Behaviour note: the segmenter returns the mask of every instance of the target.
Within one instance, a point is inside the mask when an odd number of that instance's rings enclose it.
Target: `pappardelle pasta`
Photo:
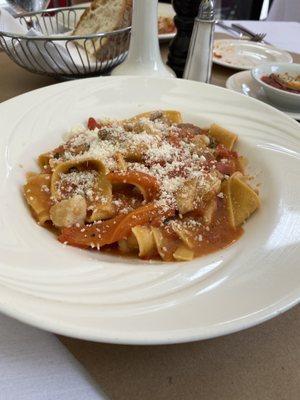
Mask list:
[[[38,156],[41,173],[29,173],[24,188],[25,197],[38,224],[48,227],[54,227],[60,242],[82,248],[136,255],[144,259],[161,259],[165,261],[186,261],[225,247],[237,240],[243,232],[242,225],[259,206],[259,198],[257,192],[249,186],[249,179],[244,170],[244,160],[233,149],[238,138],[235,134],[215,124],[206,130],[190,123],[184,123],[178,111],[152,111],[124,120],[97,120],[90,118],[86,127],[77,128],[65,143],[51,151]]]

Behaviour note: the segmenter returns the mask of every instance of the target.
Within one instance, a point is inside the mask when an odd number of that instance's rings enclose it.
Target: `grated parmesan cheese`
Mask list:
[[[119,153],[126,162],[127,171],[134,171],[146,173],[156,178],[160,187],[160,194],[156,202],[164,212],[171,207],[177,209],[176,195],[179,189],[184,188],[187,181],[195,180],[198,192],[203,194],[207,193],[217,185],[221,177],[215,166],[216,162],[212,155],[212,150],[206,147],[198,151],[194,143],[182,134],[182,130],[179,125],[169,123],[162,118],[162,113],[158,111],[147,118],[141,118],[138,122],[106,120],[100,120],[101,128],[92,130],[79,126],[72,129],[63,147],[64,151],[59,153],[58,157],[52,158],[52,167],[63,161],[93,159],[101,160],[109,172],[121,171],[114,154]],[[94,192],[97,175],[97,171],[76,171],[61,175],[57,189],[64,198],[73,195],[85,196],[88,200],[101,200]],[[134,204],[125,204],[119,199],[114,199],[113,204],[120,212],[127,213],[136,208]],[[190,227],[197,221],[192,220],[189,221]],[[185,195],[188,199],[191,194],[187,191]],[[217,195],[222,198],[223,193]],[[205,143],[209,144],[209,138]]]

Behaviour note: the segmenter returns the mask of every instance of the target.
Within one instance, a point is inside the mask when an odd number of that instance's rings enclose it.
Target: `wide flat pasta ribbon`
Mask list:
[[[133,123],[137,122],[142,119],[148,118],[153,119],[160,119],[162,118],[166,120],[171,124],[180,123],[182,122],[182,117],[180,112],[172,110],[166,110],[162,111],[152,111],[139,114],[130,119],[126,120],[126,122]]]
[[[32,209],[35,216],[39,224],[43,225],[46,222],[50,220],[50,209],[51,205],[50,192],[50,174],[35,174],[28,178],[27,182],[24,186],[24,194],[27,202]]]
[[[70,170],[74,168],[82,170],[95,169],[100,175],[105,174],[106,170],[105,165],[100,160],[92,159],[83,159],[81,160],[72,160],[61,163],[57,165],[53,172],[51,180],[51,193],[54,200],[60,200],[61,195],[58,190],[57,185],[60,180],[61,174],[67,174]]]
[[[225,146],[227,149],[232,150],[233,147],[237,139],[237,135],[220,126],[216,124],[212,124],[209,130],[208,134],[215,139],[219,143]]]
[[[222,190],[225,195],[229,220],[230,224],[235,228],[242,225],[250,216],[253,213],[259,208],[260,204],[259,198],[256,192],[248,185],[244,182],[242,174],[238,173],[233,174],[228,181],[223,182],[222,186]]]

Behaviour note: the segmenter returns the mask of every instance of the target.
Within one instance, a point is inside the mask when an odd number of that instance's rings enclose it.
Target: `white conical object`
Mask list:
[[[128,75],[169,77],[170,78],[175,77],[175,73],[162,62],[160,51],[158,37],[158,15],[157,17],[158,0],[133,0],[133,11],[131,37],[128,55],[124,62],[113,70],[111,75]]]

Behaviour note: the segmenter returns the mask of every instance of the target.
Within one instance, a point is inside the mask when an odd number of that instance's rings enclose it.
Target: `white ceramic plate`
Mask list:
[[[158,2],[158,16],[167,17],[171,17],[172,19],[175,15],[175,12],[171,4],[163,3]],[[169,41],[175,37],[176,33],[177,32],[171,32],[173,33],[160,34],[158,35],[160,41]]]
[[[227,88],[264,102],[270,105],[274,106],[265,94],[262,87],[256,82],[253,79],[250,71],[243,71],[233,75],[227,79],[226,84]],[[292,112],[287,109],[277,108],[284,112],[292,118],[300,120],[300,112]]]
[[[213,59],[214,63],[231,68],[245,70],[251,69],[263,63],[271,62],[275,63],[282,62],[292,63],[294,58],[287,52],[271,46],[260,43],[253,42],[245,40],[227,39],[220,39],[214,41],[214,52]],[[216,55],[222,56],[220,58]]]
[[[171,4],[163,3],[158,2],[158,16],[167,17],[172,17],[172,19],[175,15],[175,12]],[[172,32],[174,33],[160,34],[158,36],[160,41],[168,41],[172,39],[175,36],[176,32]],[[78,21],[81,15],[83,14],[84,10],[77,10],[76,13],[76,20]],[[63,26],[63,18],[61,13],[58,17]],[[87,2],[80,4],[80,5],[84,6],[88,6],[91,4],[88,2]],[[73,7],[77,7],[79,6],[79,4],[75,6]]]
[[[0,180],[1,184],[0,233],[0,310],[30,324],[65,335],[105,342],[136,344],[174,343],[208,338],[240,330],[275,316],[298,302],[300,297],[299,243],[300,211],[299,163],[300,125],[270,106],[226,89],[186,80],[133,77],[121,77],[105,77],[73,81],[42,88],[0,104],[1,125],[0,148]],[[246,224],[245,233],[237,243],[222,251],[185,263],[149,263],[138,260],[120,258],[93,251],[85,251],[60,244],[52,234],[35,223],[23,199],[22,190],[26,171],[36,170],[35,158],[39,154],[52,148],[61,142],[63,134],[76,124],[85,122],[89,116],[125,118],[144,111],[155,109],[176,109],[182,112],[185,121],[194,122],[204,127],[216,122],[238,134],[240,139],[238,149],[250,161],[252,173],[261,184],[262,207]]]

